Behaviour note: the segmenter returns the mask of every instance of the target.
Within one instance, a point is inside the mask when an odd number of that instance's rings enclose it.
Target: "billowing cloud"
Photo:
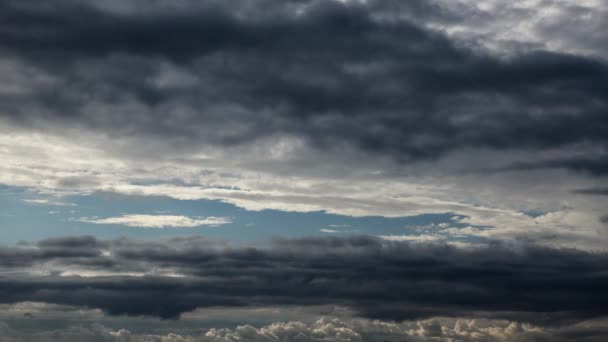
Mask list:
[[[123,328],[110,328],[98,323],[74,325],[52,330],[46,329],[19,331],[11,327],[9,323],[0,323],[0,332],[7,341],[98,341],[127,342],[169,341],[182,342],[309,342],[334,341],[339,342],[430,341],[453,340],[465,342],[556,341],[560,342],[575,339],[585,341],[602,341],[607,336],[608,332],[604,325],[606,320],[591,320],[580,323],[568,324],[561,327],[549,326],[539,326],[527,323],[504,320],[438,318],[400,323],[358,319],[343,319],[323,317],[313,322],[293,321],[275,322],[261,326],[243,325],[227,328],[202,328],[197,332],[185,331],[176,326],[172,332],[162,333],[158,332],[148,334]]]
[[[188,149],[203,143],[221,147],[247,144],[271,136],[291,136],[304,139],[309,145],[324,149],[348,147],[372,153],[386,154],[404,162],[435,157],[453,149],[472,147],[498,149],[546,149],[586,143],[598,148],[606,144],[606,90],[600,86],[608,81],[608,67],[602,60],[550,51],[525,52],[505,59],[458,46],[440,33],[419,25],[406,15],[385,21],[383,8],[377,3],[325,1],[264,1],[263,11],[243,0],[227,4],[208,0],[190,7],[154,5],[144,13],[106,9],[95,1],[61,1],[51,8],[30,2],[6,0],[2,2],[2,48],[8,62],[18,59],[14,77],[22,81],[22,73],[33,73],[48,81],[23,85],[23,95],[7,95],[1,114],[13,122],[30,126],[43,121],[104,132],[117,136],[164,137],[167,143]],[[416,10],[415,4],[396,7],[406,14]],[[422,6],[429,17],[442,6]],[[170,39],[156,39],[161,35]]]
[[[217,226],[227,224],[231,222],[229,218],[219,217],[210,217],[194,218],[178,215],[151,215],[134,214],[130,215],[125,215],[117,217],[99,218],[79,218],[78,221],[97,224],[104,224],[123,225],[131,227],[158,228],[190,228],[202,226]]]
[[[247,341],[346,341],[350,342],[361,341],[432,341],[451,340],[467,342],[472,341],[523,341],[568,341],[571,337],[585,338],[591,341],[600,341],[608,332],[599,322],[592,323],[588,326],[572,326],[560,329],[539,327],[529,324],[522,324],[518,322],[482,320],[450,319],[435,319],[404,323],[400,324],[389,322],[359,320],[350,322],[324,318],[310,324],[299,322],[279,322],[259,328],[255,328],[251,326],[240,326],[235,329],[212,329],[206,332],[200,340],[212,342]]]

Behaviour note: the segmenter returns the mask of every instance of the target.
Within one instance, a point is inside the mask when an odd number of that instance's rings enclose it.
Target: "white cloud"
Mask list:
[[[442,240],[442,236],[432,235],[418,235],[414,236],[410,235],[384,235],[379,237],[389,241],[408,241],[425,242]]]
[[[74,203],[64,202],[59,201],[55,201],[47,199],[28,199],[24,200],[24,202],[32,204],[40,205],[57,206],[78,206]]]
[[[320,229],[321,232],[326,233],[339,233],[339,231],[330,229]]]
[[[186,216],[174,215],[143,215],[136,214],[132,215],[125,215],[117,217],[101,218],[89,218],[85,217],[77,219],[77,221],[98,224],[109,224],[122,225],[132,227],[155,228],[190,228],[202,226],[217,226],[231,223],[230,218],[220,217],[201,217],[191,218]]]
[[[480,168],[497,167],[517,161],[535,161],[539,154],[523,152],[462,151],[451,153],[437,160],[401,165],[379,157],[367,156],[368,163],[360,164],[360,157],[347,151],[338,155],[301,147],[283,159],[268,158],[264,153],[274,144],[282,145],[280,138],[255,145],[249,149],[242,147],[226,150],[203,148],[197,153],[185,153],[122,138],[116,141],[90,132],[85,136],[63,132],[62,137],[24,131],[7,125],[0,136],[0,184],[24,187],[44,195],[59,198],[63,195],[85,195],[100,191],[140,196],[166,196],[181,200],[218,200],[254,211],[269,209],[300,212],[321,211],[337,215],[398,217],[437,213],[452,213],[459,217],[458,222],[473,227],[483,226],[491,229],[470,229],[471,235],[491,239],[510,239],[525,236],[555,236],[559,238],[544,241],[551,244],[582,248],[606,249],[608,238],[605,227],[597,218],[604,214],[608,198],[585,196],[571,193],[572,189],[596,187],[599,180],[562,170],[509,172],[494,174],[474,172]],[[172,219],[168,222],[181,222],[180,226],[224,224],[225,220],[211,222],[198,218]],[[106,219],[92,218],[96,223],[137,224],[123,217]],[[134,154],[125,154],[123,146],[135,146],[145,150]],[[576,148],[568,151],[552,151],[557,157],[564,153],[577,153]],[[151,148],[158,153],[156,158],[146,158]],[[535,217],[528,212],[544,213],[545,217]],[[565,207],[569,208],[567,215],[559,214]],[[306,169],[297,165],[309,165]]]

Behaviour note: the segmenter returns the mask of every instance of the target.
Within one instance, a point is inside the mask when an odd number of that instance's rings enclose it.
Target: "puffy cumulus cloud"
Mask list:
[[[579,341],[602,341],[608,334],[604,320],[572,324],[567,324],[561,327],[543,327],[519,322],[499,320],[479,320],[438,318],[427,320],[398,323],[366,320],[344,320],[333,318],[321,318],[313,322],[307,323],[298,321],[278,322],[259,327],[243,325],[232,328],[217,328],[205,329],[200,333],[188,333],[177,329],[173,332],[162,334],[135,333],[125,329],[111,329],[97,323],[70,327],[50,331],[28,332],[17,332],[5,323],[0,323],[0,330],[5,341],[77,341],[148,342],[152,341],[165,342],[313,342],[329,341],[343,342],[426,341],[495,342],[568,341],[575,339]]]
[[[219,217],[213,217],[193,218],[177,215],[148,215],[134,214],[132,215],[124,215],[119,217],[99,218],[83,218],[75,219],[78,221],[97,224],[102,224],[123,225],[131,227],[156,228],[190,228],[202,226],[217,226],[227,224],[231,222],[229,218]]]
[[[606,254],[534,246],[525,243],[511,246],[500,244],[464,248],[442,244],[411,243],[363,237],[337,237],[282,240],[265,247],[229,246],[195,237],[174,239],[166,242],[151,242],[124,240],[100,241],[90,237],[46,239],[37,243],[0,249],[0,303],[36,302],[103,310],[106,314],[174,318],[198,308],[248,308],[278,306],[307,306],[330,305],[349,308],[362,317],[395,320],[417,319],[436,316],[457,317],[494,317],[546,323],[605,316],[608,300],[604,290],[608,284],[606,268],[608,258]]]
[[[539,338],[557,337],[535,326],[506,321],[487,321],[452,319],[437,319],[399,323],[377,321],[357,320],[347,322],[337,319],[324,318],[310,324],[298,322],[275,323],[258,329],[250,326],[241,326],[234,329],[210,329],[201,340],[212,342],[247,341],[345,341],[351,342],[362,341],[486,341],[533,341]]]
[[[206,332],[202,341],[255,341],[346,341],[361,341],[361,335],[350,327],[338,321],[335,322],[320,320],[310,325],[299,322],[279,322],[257,329],[248,325],[244,326],[240,326],[234,329],[212,329]]]

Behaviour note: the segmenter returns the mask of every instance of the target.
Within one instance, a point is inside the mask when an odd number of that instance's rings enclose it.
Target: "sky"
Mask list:
[[[54,0],[0,0],[0,341],[200,341],[204,342],[423,341],[606,341],[608,337],[608,121],[608,0],[231,0]]]

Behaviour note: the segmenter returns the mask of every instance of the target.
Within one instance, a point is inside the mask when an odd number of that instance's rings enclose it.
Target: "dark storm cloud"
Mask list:
[[[1,34],[4,48],[28,56],[46,58],[58,57],[72,60],[84,57],[106,55],[120,51],[143,55],[162,55],[178,59],[191,58],[209,51],[233,45],[244,46],[253,43],[254,37],[247,34],[246,28],[219,7],[211,4],[202,10],[197,10],[195,15],[185,13],[153,13],[141,15],[124,15],[106,12],[86,1],[59,1],[54,5],[41,4],[34,1],[17,1],[7,0],[0,3],[2,21],[4,29]],[[15,31],[10,28],[20,28]]]
[[[556,169],[565,169],[584,173],[597,176],[605,176],[608,172],[608,157],[603,155],[597,155],[589,154],[588,156],[572,158],[565,158],[526,162],[515,163],[505,167],[492,170],[490,171],[520,171],[533,170]],[[575,191],[578,193],[584,193],[584,189],[583,192]]]
[[[82,258],[86,259],[96,257],[100,255],[99,247],[103,246],[104,242],[99,242],[93,237],[86,236],[84,237],[79,237],[57,238],[45,240],[38,243],[37,247],[28,245],[14,248],[0,248],[0,267],[19,267],[30,266],[38,262],[45,262],[56,258],[60,260],[75,258]]]
[[[573,193],[577,194],[590,195],[604,196],[608,196],[608,188],[603,188],[599,187],[597,188],[592,188],[578,189],[573,191]]]
[[[351,307],[364,317],[399,320],[438,316],[473,316],[484,311],[485,317],[503,317],[531,320],[573,319],[608,315],[608,300],[605,289],[608,284],[608,255],[525,245],[514,247],[498,245],[468,250],[442,245],[411,244],[385,241],[367,237],[335,238],[317,238],[277,241],[271,246],[262,248],[232,247],[220,246],[201,239],[182,239],[159,243],[123,240],[99,241],[88,237],[39,242],[37,249],[3,249],[2,254],[14,262],[2,265],[3,271],[14,273],[0,278],[0,303],[30,301],[100,308],[110,314],[145,315],[173,318],[199,307],[224,306],[231,307],[252,306],[333,304]],[[63,272],[75,271],[84,272],[101,272],[107,275],[94,277],[60,276]],[[41,267],[49,271],[49,276],[27,272]],[[144,276],[128,276],[143,270],[156,270]],[[18,274],[13,266],[29,264],[31,268],[20,268]],[[161,271],[182,276],[164,275]],[[88,248],[88,255],[80,252]]]
[[[162,136],[188,147],[203,143],[225,145],[249,143],[258,138],[279,134],[302,137],[316,147],[350,146],[363,151],[390,155],[403,161],[433,157],[457,148],[528,149],[553,148],[583,142],[599,147],[605,146],[608,133],[608,68],[604,61],[578,56],[546,52],[532,52],[502,59],[459,47],[440,34],[422,28],[408,18],[450,21],[461,17],[427,2],[369,2],[365,4],[346,4],[335,1],[300,1],[222,2],[205,1],[183,7],[157,8],[153,4],[144,11],[110,11],[90,1],[59,1],[49,6],[34,1],[0,1],[0,49],[3,54],[51,78],[53,82],[24,85],[29,90],[19,95],[2,96],[2,113],[24,126],[46,120],[55,124],[82,126],[117,136]],[[180,69],[169,82],[161,80],[164,67]]]

